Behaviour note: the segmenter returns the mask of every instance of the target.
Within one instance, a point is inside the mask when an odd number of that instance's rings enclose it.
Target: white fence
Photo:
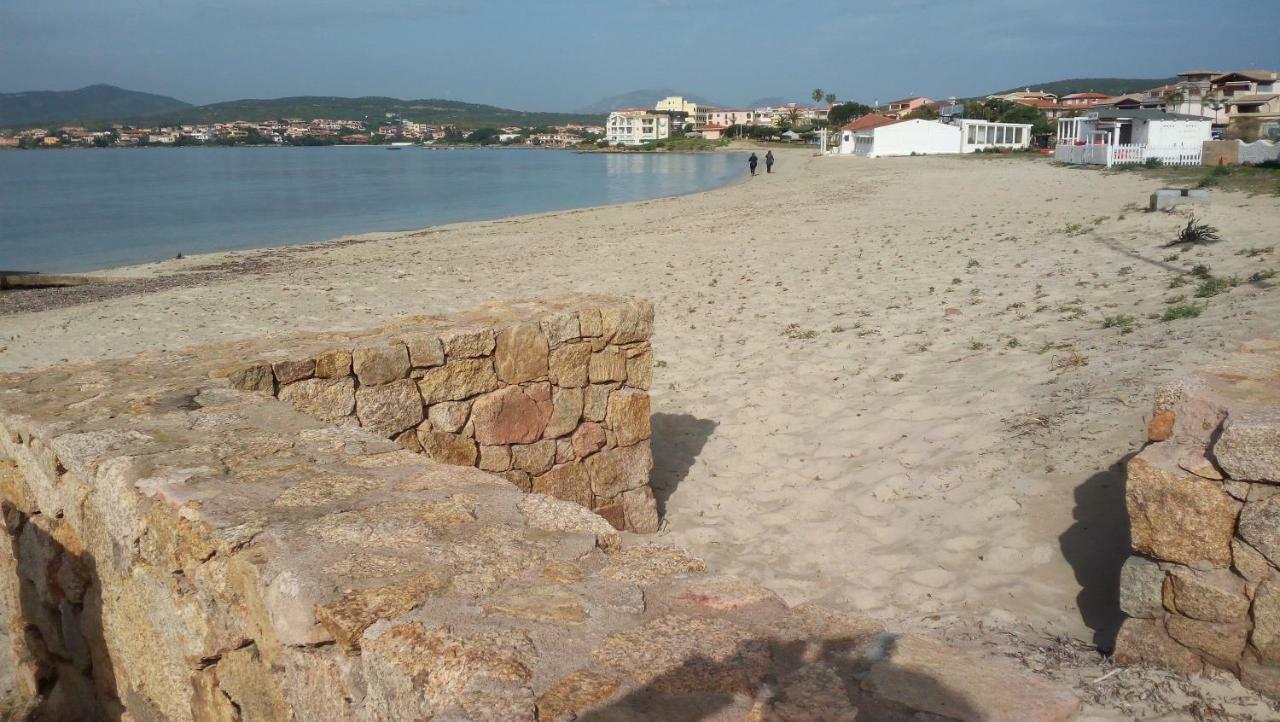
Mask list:
[[[1067,163],[1104,165],[1108,167],[1125,164],[1141,164],[1154,159],[1165,165],[1200,165],[1202,161],[1202,148],[1192,146],[1148,146],[1140,144],[1122,144],[1112,145],[1092,144],[1090,145],[1058,145],[1055,149],[1054,159]]]

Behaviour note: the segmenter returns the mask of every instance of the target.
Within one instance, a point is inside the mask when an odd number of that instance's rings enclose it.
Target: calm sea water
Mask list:
[[[86,271],[205,252],[296,244],[362,232],[404,230],[446,223],[650,199],[690,193],[722,185],[743,172],[742,158],[731,154],[576,154],[571,152],[510,149],[427,150],[409,147],[394,152],[381,147],[321,147],[313,148],[175,148],[0,152],[0,269],[57,272]]]

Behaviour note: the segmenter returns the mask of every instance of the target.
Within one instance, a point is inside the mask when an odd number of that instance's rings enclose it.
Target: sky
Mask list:
[[[908,96],[971,96],[1038,82],[1077,77],[1166,77],[1188,69],[1280,69],[1280,0],[803,0],[799,2],[744,0],[286,0],[0,0],[0,91],[65,90],[99,82],[168,95],[193,103],[298,95],[382,95],[403,98],[446,98],[526,110],[572,111],[604,97],[644,88],[672,87],[728,106],[775,95],[803,101],[816,86],[845,99],[870,103]]]

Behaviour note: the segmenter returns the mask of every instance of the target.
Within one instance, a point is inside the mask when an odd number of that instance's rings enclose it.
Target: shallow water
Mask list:
[[[564,151],[513,149],[428,150],[410,147],[391,152],[385,147],[161,148],[0,152],[0,269],[57,272],[85,271],[207,252],[298,244],[362,232],[408,230],[439,224],[627,202],[692,193],[725,184],[743,171],[741,158],[732,154],[580,154]]]

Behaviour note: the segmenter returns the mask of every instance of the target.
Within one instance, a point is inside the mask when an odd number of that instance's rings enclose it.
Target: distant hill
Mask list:
[[[188,103],[166,96],[129,90],[106,84],[98,84],[70,91],[31,91],[0,94],[0,127],[40,124],[65,123],[71,121],[135,117],[175,111],[191,107]]]
[[[1135,78],[1083,78],[1060,80],[1043,83],[1033,83],[991,93],[993,95],[1021,91],[1028,88],[1035,90],[1052,93],[1059,96],[1078,92],[1095,92],[1113,96],[1141,92],[1179,81],[1178,77],[1149,79]]]
[[[406,100],[373,96],[353,98],[330,96],[298,96],[273,99],[245,99],[185,108],[175,112],[129,119],[135,122],[153,124],[206,123],[240,120],[259,121],[283,118],[361,120],[383,120],[389,112],[411,121],[435,124],[454,124],[467,127],[494,126],[525,126],[600,123],[603,117],[587,114],[528,112],[507,109],[494,106],[439,99]]]
[[[606,114],[614,110],[626,108],[651,108],[660,100],[669,96],[682,96],[693,102],[717,106],[721,105],[701,96],[668,88],[653,88],[633,91],[601,99],[580,109],[579,112],[593,114]]]

